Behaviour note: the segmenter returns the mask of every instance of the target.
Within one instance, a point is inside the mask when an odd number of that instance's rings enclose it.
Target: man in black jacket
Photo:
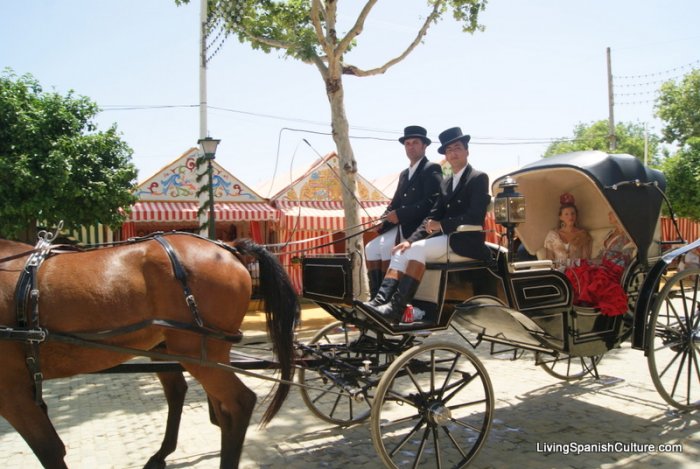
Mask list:
[[[454,233],[460,225],[472,225],[483,226],[490,198],[488,175],[473,168],[468,162],[468,149],[469,135],[463,135],[459,126],[444,131],[439,136],[442,145],[438,150],[439,154],[444,154],[453,171],[453,176],[443,181],[440,196],[421,226],[404,241],[395,246],[389,268],[377,294],[371,302],[363,303],[364,307],[384,316],[392,322],[399,322],[406,306],[413,298],[425,270],[425,262],[444,256],[448,249],[461,256],[473,259],[487,259],[488,255],[483,231],[461,232],[448,237],[449,233]]]
[[[431,142],[424,127],[416,126],[407,126],[398,141],[403,144],[410,163],[409,167],[401,172],[395,193],[383,216],[384,220],[377,228],[379,236],[368,243],[365,249],[370,288],[370,299],[375,296],[389,264],[393,247],[408,237],[417,229],[432,207],[439,196],[442,174],[440,165],[429,161],[425,155],[426,148]]]

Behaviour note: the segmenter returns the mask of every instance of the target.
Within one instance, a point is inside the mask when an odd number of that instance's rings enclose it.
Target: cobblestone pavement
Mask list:
[[[608,353],[599,366],[600,380],[589,378],[569,383],[559,381],[535,366],[533,356],[528,353],[516,362],[502,356],[490,356],[486,344],[475,351],[484,363],[493,383],[496,401],[495,418],[485,446],[470,467],[477,468],[605,468],[640,467],[677,468],[696,467],[700,457],[700,413],[676,413],[666,405],[655,391],[643,353],[624,346]],[[159,447],[166,416],[166,406],[158,380],[151,374],[87,375],[45,383],[45,396],[53,421],[67,448],[66,463],[73,468],[139,468]],[[291,469],[358,467],[368,469],[382,467],[372,446],[368,423],[348,428],[337,428],[318,419],[306,408],[297,389],[293,390],[283,409],[266,429],[257,428],[264,404],[256,410],[253,423],[249,429],[240,466],[245,469],[285,467]],[[188,376],[190,388],[184,410],[178,449],[168,459],[168,468],[218,468],[219,430],[209,423],[206,399],[200,386]],[[569,454],[539,451],[546,443],[604,443],[609,442],[662,445],[680,443],[683,452],[646,451]],[[7,469],[28,469],[40,466],[26,444],[4,420],[0,419],[0,442],[2,466]],[[270,383],[244,376],[243,380],[261,396],[265,395]],[[245,340],[260,340],[264,335],[252,333]],[[446,338],[452,334],[445,332],[439,338]]]

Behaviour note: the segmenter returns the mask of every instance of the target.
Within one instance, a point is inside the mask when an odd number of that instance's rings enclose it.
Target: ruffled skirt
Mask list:
[[[577,266],[567,267],[565,274],[573,286],[574,300],[575,305],[594,307],[599,308],[602,314],[606,316],[615,316],[623,314],[627,311],[628,307],[627,295],[621,286],[620,281],[623,271],[623,267],[604,259],[600,265],[592,264],[584,260]]]

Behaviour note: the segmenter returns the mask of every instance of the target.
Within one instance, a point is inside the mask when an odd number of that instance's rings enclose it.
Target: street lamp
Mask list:
[[[209,184],[208,188],[209,198],[208,237],[214,241],[216,238],[214,201],[213,178],[213,161],[215,157],[216,150],[220,140],[209,137],[198,140],[207,163],[207,168]]]

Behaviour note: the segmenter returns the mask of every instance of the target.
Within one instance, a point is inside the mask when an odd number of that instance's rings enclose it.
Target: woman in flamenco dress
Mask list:
[[[578,211],[574,198],[571,194],[566,193],[561,196],[559,213],[560,225],[557,230],[551,230],[544,239],[548,257],[564,269],[565,274],[573,286],[575,305],[599,308],[602,315],[613,316],[624,314],[628,309],[627,296],[620,283],[621,277],[634,252],[634,246],[623,232],[613,212],[609,212],[608,217],[613,228],[605,238],[601,252],[593,259],[591,259],[592,240],[587,231],[577,226]]]

